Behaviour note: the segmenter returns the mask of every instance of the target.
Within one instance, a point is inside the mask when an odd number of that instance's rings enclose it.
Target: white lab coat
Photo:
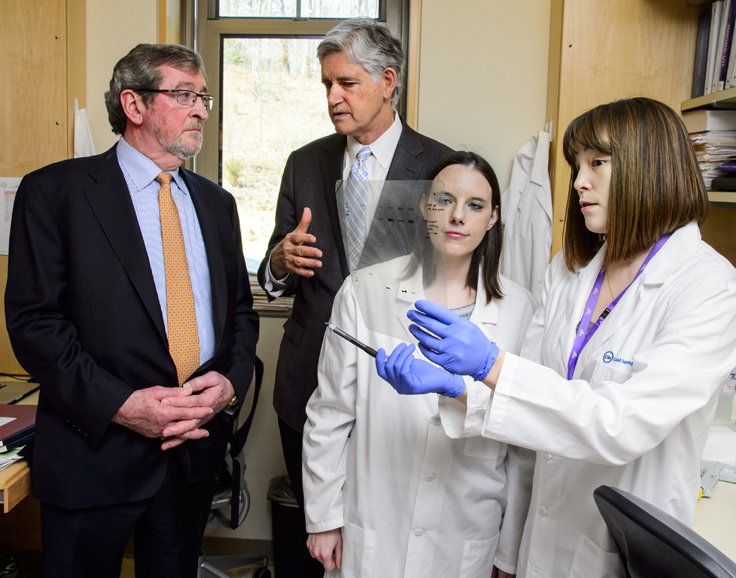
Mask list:
[[[548,170],[549,148],[549,133],[540,132],[520,149],[515,156],[509,188],[502,195],[502,222],[504,226],[504,238],[500,264],[500,270],[502,274],[529,290],[538,301],[541,297],[545,272],[549,263],[552,240],[552,203],[551,188]]]
[[[446,432],[453,437],[478,433],[477,421],[482,421],[482,436],[538,450],[532,498],[520,554],[519,577],[624,577],[615,546],[593,501],[593,490],[604,484],[632,492],[691,526],[699,488],[699,462],[713,417],[720,383],[736,364],[736,270],[702,240],[697,225],[692,223],[676,231],[625,294],[580,355],[572,381],[567,381],[567,364],[577,326],[604,258],[605,247],[577,274],[568,272],[561,254],[556,256],[547,273],[542,301],[529,328],[520,357],[506,354],[495,393],[485,411],[478,407],[461,408],[456,400],[442,404],[441,413]]]
[[[359,578],[450,576],[468,578],[489,578],[493,564],[506,571],[515,572],[522,529],[530,496],[534,453],[488,439],[451,440],[443,432],[438,415],[438,395],[402,396],[376,374],[375,360],[328,329],[319,360],[319,384],[307,406],[307,420],[304,431],[303,470],[307,532],[314,533],[342,527],[343,547],[343,570],[328,575]],[[391,289],[391,298],[379,295],[382,283],[358,283],[359,289],[377,295],[371,311],[359,311],[353,277],[346,280],[334,300],[331,323],[376,349],[382,347],[389,352],[401,342],[412,340],[405,313],[422,294],[421,273]],[[487,304],[481,284],[471,320],[503,347],[518,351],[534,309],[532,295],[514,283],[502,278],[505,299]],[[393,315],[402,329],[401,339],[369,330],[362,318],[366,315]],[[407,261],[406,256],[376,267],[391,270],[393,279]],[[374,267],[358,272],[365,282],[366,271],[376,271]]]

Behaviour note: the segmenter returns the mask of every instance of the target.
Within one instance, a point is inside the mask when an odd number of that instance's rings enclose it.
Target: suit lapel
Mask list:
[[[423,154],[424,150],[420,140],[416,132],[403,123],[402,133],[396,148],[387,176],[387,180],[416,180],[417,176],[421,174],[422,168],[422,163],[419,157]]]
[[[93,184],[84,186],[84,193],[101,227],[163,339],[166,340],[165,326],[145,246],[127,185],[119,165],[114,147],[102,156],[98,166],[89,172]]]
[[[320,160],[320,166],[327,210],[335,243],[337,247],[341,270],[343,278],[349,276],[349,269],[344,247],[335,191],[336,182],[342,178],[343,161],[347,138],[336,134],[337,138],[330,139],[325,146],[324,154]]]
[[[391,230],[397,230],[395,224],[388,220],[397,218],[399,213],[396,208],[410,197],[403,188],[384,187],[366,238],[364,249],[361,258],[361,266],[372,265],[392,256],[405,254],[411,251],[412,238],[405,239],[407,247],[384,247]],[[415,131],[403,123],[402,132],[391,162],[386,181],[415,181],[422,170],[422,163],[418,160],[424,151],[423,147]],[[406,230],[411,230],[407,225]],[[396,242],[397,238],[391,241]]]
[[[222,251],[218,234],[218,217],[216,209],[209,196],[196,182],[186,170],[180,168],[180,173],[185,181],[194,205],[203,239],[208,262],[210,278],[212,306],[212,318],[215,336],[215,351],[221,342],[225,324],[227,296],[227,282]]]

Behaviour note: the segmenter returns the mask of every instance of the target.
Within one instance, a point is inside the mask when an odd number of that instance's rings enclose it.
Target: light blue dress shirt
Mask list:
[[[168,332],[165,270],[159,204],[159,184],[155,179],[162,171],[155,163],[132,147],[121,137],[115,151],[129,190],[145,245],[164,321]],[[214,334],[210,277],[207,257],[201,230],[191,197],[177,168],[172,172],[171,192],[179,213],[185,246],[187,260],[194,297],[200,349],[200,366],[214,355]]]

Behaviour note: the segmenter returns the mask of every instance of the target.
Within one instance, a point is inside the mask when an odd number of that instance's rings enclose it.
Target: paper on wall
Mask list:
[[[19,177],[0,177],[0,193],[2,193],[2,200],[3,204],[2,211],[2,219],[0,219],[0,255],[8,255],[10,226],[11,224],[13,205],[15,198],[15,194],[22,179]]]

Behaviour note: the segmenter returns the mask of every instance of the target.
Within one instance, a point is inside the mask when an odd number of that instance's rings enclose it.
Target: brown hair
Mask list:
[[[492,191],[491,206],[499,210],[499,218],[491,229],[487,231],[472,255],[471,262],[466,281],[466,286],[474,290],[478,287],[480,268],[487,304],[493,299],[503,299],[499,278],[499,265],[503,239],[503,229],[500,218],[501,206],[501,192],[495,172],[489,163],[478,154],[466,151],[458,151],[450,154],[441,159],[432,170],[427,179],[435,179],[442,170],[451,165],[461,165],[481,173],[490,185]],[[423,266],[423,282],[426,287],[431,283],[435,276],[433,254],[428,248],[428,244],[422,240],[425,235],[421,234],[415,241],[415,248],[404,275],[405,279],[410,277],[417,271],[420,261]],[[417,227],[417,231],[426,231],[426,227]],[[421,211],[417,211],[417,215],[421,217]]]
[[[649,249],[662,237],[693,221],[702,224],[707,216],[708,198],[692,143],[680,117],[666,104],[647,98],[632,98],[601,105],[579,116],[570,123],[564,135],[563,148],[565,158],[572,169],[569,188],[564,231],[564,256],[568,270],[573,271],[588,264],[607,238],[608,244],[604,267],[615,261],[629,259]],[[599,235],[587,229],[579,204],[579,196],[574,186],[578,171],[575,156],[577,147],[612,156],[607,235]]]

